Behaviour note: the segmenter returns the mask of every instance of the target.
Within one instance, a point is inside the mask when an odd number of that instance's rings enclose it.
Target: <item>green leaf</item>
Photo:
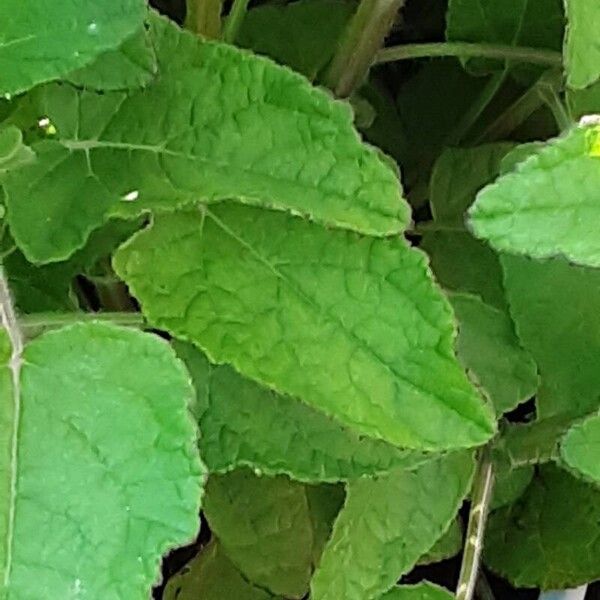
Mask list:
[[[278,62],[286,65],[312,79],[327,65],[333,56],[340,36],[350,18],[356,9],[356,3],[348,0],[300,0],[289,4],[273,5],[265,4],[248,11],[236,40],[236,44],[272,58]]]
[[[20,130],[12,125],[0,128],[0,175],[12,169],[17,169],[35,160],[35,153],[27,146],[23,142],[23,136]]]
[[[560,446],[560,455],[563,460],[571,469],[589,479],[600,482],[600,416],[595,414],[570,428],[562,439]]]
[[[498,250],[530,255],[536,259],[562,255],[577,263],[596,267],[600,266],[600,243],[597,235],[597,226],[600,222],[600,125],[575,127],[563,137],[552,141],[544,148],[519,165],[516,170],[503,176],[480,192],[470,212],[471,225],[477,237],[488,240],[491,245]]]
[[[581,90],[567,89],[566,96],[568,106],[570,114],[574,120],[578,120],[587,115],[600,113],[600,80],[597,83]]]
[[[399,238],[364,238],[349,232],[327,230],[286,214],[225,203],[209,210],[167,215],[156,219],[153,226],[120,248],[114,259],[115,270],[128,285],[151,323],[201,347],[214,363],[230,362],[240,373],[300,399],[363,434],[409,448],[429,450],[473,446],[490,439],[495,425],[491,411],[471,386],[454,356],[454,327],[450,307],[431,280],[424,256]]]
[[[397,586],[379,598],[379,600],[451,600],[455,597],[444,588],[438,586],[427,582],[422,582],[416,585],[407,585]]]
[[[424,229],[419,247],[429,255],[431,262],[431,266],[436,278],[446,289],[456,292],[463,292],[478,296],[487,304],[504,312],[508,311],[507,304],[502,283],[502,269],[497,254],[483,242],[476,239],[467,231],[438,229],[434,222],[430,228]]]
[[[238,467],[250,467],[269,475],[285,474],[299,481],[337,481],[389,472],[394,467],[412,467],[426,460],[426,456],[420,453],[401,449],[381,441],[362,436],[312,408],[289,396],[276,393],[240,375],[230,367],[212,365],[200,351],[188,344],[176,343],[176,351],[189,367],[197,392],[197,403],[194,411],[199,423],[201,433],[199,444],[202,456],[211,472],[226,472]]]
[[[129,38],[116,50],[110,50],[102,54],[90,65],[66,75],[66,80],[75,85],[90,89],[107,91],[122,90],[141,87],[149,83],[156,74],[157,68],[157,62],[150,38],[144,27],[135,34]]]
[[[565,56],[565,64],[568,86],[575,88],[583,88],[595,82],[600,76],[600,44],[598,40],[598,32],[600,28],[600,7],[597,3],[586,0],[565,0],[565,4],[568,22],[564,52]]]
[[[186,204],[234,198],[241,202],[290,211],[329,224],[377,235],[400,232],[409,220],[408,206],[403,202],[397,175],[373,148],[363,145],[352,125],[352,114],[348,104],[332,100],[326,92],[310,86],[302,76],[231,46],[207,42],[156,16],[150,20],[160,73],[147,88],[123,93],[98,94],[57,85],[46,86],[39,92],[38,113],[49,118],[57,132],[53,139],[34,144],[37,163],[10,174],[4,181],[9,222],[15,239],[31,263],[63,260],[84,244],[90,232],[112,215],[137,215],[148,210],[173,210]]]
[[[461,521],[457,518],[451,524],[448,529],[429,551],[418,560],[418,565],[426,565],[442,561],[457,555],[461,550],[463,543],[463,529]]]
[[[249,470],[240,470],[224,475],[211,475],[207,484],[204,511],[212,532],[217,537],[227,556],[248,580],[275,593],[294,598],[301,598],[307,592],[311,573],[312,553],[314,540],[308,503],[304,486],[285,477],[257,477]]]
[[[505,255],[502,259],[505,276],[505,286],[510,305],[510,310],[520,342],[532,355],[537,364],[540,377],[540,388],[536,398],[538,418],[542,419],[559,414],[583,415],[597,409],[600,397],[600,371],[597,366],[600,353],[600,322],[598,315],[600,308],[600,270],[572,265],[560,258],[543,261],[536,261],[522,257]]]
[[[311,583],[311,600],[341,599],[358,600],[376,597],[391,588],[401,575],[409,571],[423,554],[427,552],[449,527],[470,487],[474,466],[472,454],[462,452],[440,457],[412,471],[400,470],[381,478],[355,480],[348,485],[346,502],[335,523],[332,535]]]
[[[218,541],[213,538],[209,544],[177,574],[170,578],[163,595],[164,600],[222,600],[226,599],[237,600],[268,600],[276,598],[266,591],[248,582],[227,557]]]
[[[490,506],[491,511],[513,503],[517,500],[524,494],[532,480],[535,472],[533,465],[528,465],[521,467],[514,467],[506,457],[502,456],[502,460],[498,460],[495,455],[494,466],[494,471],[495,477],[492,500]]]
[[[449,298],[459,324],[456,348],[460,360],[470,374],[472,379],[484,388],[492,401],[498,414],[506,413],[534,395],[538,386],[537,367],[530,354],[523,349],[514,331],[512,322],[506,314],[486,304],[475,296],[463,294],[451,294]]]
[[[430,201],[432,214],[436,223],[449,225],[464,226],[466,212],[473,202],[478,191],[495,178],[500,171],[500,165],[503,158],[515,146],[510,143],[497,143],[484,145],[466,149],[452,148],[445,150],[436,162],[432,174],[430,185]]]
[[[3,397],[0,407],[0,499],[0,582],[0,596],[15,598],[67,598],[84,594],[92,598],[120,597],[147,600],[152,584],[157,581],[162,553],[195,537],[204,472],[196,451],[196,431],[186,407],[193,394],[187,374],[166,343],[152,335],[100,323],[79,324],[42,335],[27,345],[22,356],[13,356],[11,366],[21,363],[20,379],[10,392],[6,365],[0,378]],[[2,357],[7,364],[7,344],[2,343]]]
[[[489,519],[484,555],[487,566],[507,579],[517,587],[540,587],[544,589],[563,589],[577,586],[600,578],[600,490],[583,482],[554,466],[549,465],[541,468],[526,493],[517,503],[494,512]]]
[[[0,94],[12,94],[22,92],[42,82],[58,78],[89,63],[102,52],[116,48],[140,27],[146,14],[146,2],[142,0],[113,0],[109,3],[90,0],[55,0],[48,2],[41,0],[4,0],[0,6]]]
[[[561,50],[564,25],[564,17],[561,0],[504,0],[500,2],[493,0],[450,0],[448,9],[446,34],[449,41],[498,44],[543,48]],[[501,69],[506,66],[502,61],[469,60],[469,64],[475,66],[478,70],[482,67]]]

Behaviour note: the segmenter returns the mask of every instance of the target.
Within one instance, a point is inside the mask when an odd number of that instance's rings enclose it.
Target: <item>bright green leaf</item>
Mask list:
[[[444,588],[438,586],[427,582],[422,582],[416,585],[403,585],[394,588],[379,598],[379,600],[451,600],[455,597]]]
[[[247,581],[226,556],[220,544],[214,539],[203,550],[178,573],[169,579],[163,595],[164,600],[271,600],[275,598],[271,594]]]
[[[506,314],[486,304],[475,296],[464,294],[451,294],[449,297],[459,324],[459,331],[456,344],[457,353],[461,362],[470,374],[472,379],[484,388],[492,401],[498,414],[512,410],[520,403],[532,397],[536,393],[538,382],[536,365],[528,352],[522,348],[514,332],[512,323]]]
[[[565,64],[568,85],[574,88],[583,88],[595,82],[600,76],[600,44],[598,34],[600,30],[600,5],[596,2],[588,0],[565,0],[565,4],[568,22],[565,46]]]
[[[142,0],[112,0],[108,2],[88,0],[3,0],[0,6],[0,94],[12,94],[24,91],[42,82],[55,79],[89,63],[102,52],[116,48],[139,28],[146,14],[146,2]]]
[[[561,442],[560,447],[560,455],[567,465],[577,473],[581,473],[585,477],[595,481],[600,482],[600,417],[596,414],[575,425],[568,430]]]
[[[0,508],[0,596],[14,598],[68,598],[85,594],[91,598],[116,597],[145,600],[158,577],[162,553],[195,537],[204,472],[196,451],[196,431],[186,406],[193,394],[186,372],[166,343],[155,336],[106,324],[92,323],[76,325],[45,334],[27,345],[21,359],[20,385],[9,392],[6,366],[0,379],[4,396],[0,406],[0,480],[2,488]],[[1,351],[6,365],[6,343]]]
[[[463,544],[463,529],[461,521],[457,518],[451,524],[448,529],[429,551],[418,560],[418,565],[426,565],[438,562],[452,557],[459,553]]]
[[[423,554],[427,552],[449,527],[470,487],[474,466],[472,454],[462,452],[446,455],[430,462],[413,471],[399,470],[381,478],[355,480],[348,485],[346,502],[334,525],[333,532],[311,584],[311,600],[362,600],[376,597],[391,588],[401,575],[409,571]]]
[[[361,476],[385,473],[395,467],[412,467],[427,459],[423,454],[398,448],[382,441],[362,436],[296,399],[270,390],[240,375],[232,367],[212,365],[200,351],[190,345],[177,343],[176,350],[186,363],[191,374],[197,391],[197,401],[195,409],[201,432],[199,443],[201,454],[211,472],[226,472],[234,468],[246,466],[270,475],[285,474],[299,481],[339,481]]]
[[[538,418],[542,419],[559,414],[585,415],[597,408],[600,395],[600,372],[598,360],[600,353],[600,270],[571,265],[564,259],[537,261],[522,257],[505,255],[502,259],[505,276],[505,287],[510,305],[510,310],[520,342],[532,355],[537,364],[540,377],[540,390],[536,397]]]
[[[151,323],[200,346],[214,363],[230,362],[243,374],[300,399],[361,433],[409,448],[422,449],[457,448],[481,444],[492,436],[495,424],[490,409],[476,393],[454,357],[454,327],[450,307],[431,280],[424,256],[399,238],[364,238],[350,232],[327,230],[286,214],[225,203],[210,210],[166,215],[117,251],[114,269],[128,285]]]
[[[27,146],[23,142],[23,136],[21,131],[13,125],[8,126],[0,129],[0,175],[11,169],[17,169],[35,160],[35,153]]]
[[[348,0],[300,0],[287,4],[265,4],[250,10],[245,17],[236,42],[240,46],[249,48],[258,53],[267,55],[312,79],[329,63],[336,49],[339,38],[350,18],[356,9],[356,3]]]
[[[308,589],[311,572],[313,537],[309,508],[304,486],[285,477],[257,477],[248,470],[240,470],[224,475],[211,475],[207,484],[204,511],[212,531],[219,541],[226,555],[248,580],[274,593],[294,598],[302,598]]]
[[[600,114],[600,80],[596,84],[580,90],[568,89],[566,95],[567,102],[570,114],[574,120],[578,120],[587,115],[594,114]]]
[[[38,112],[50,120],[57,132],[53,139],[32,145],[38,157],[35,164],[10,174],[4,182],[11,231],[20,248],[32,263],[63,260],[84,244],[90,232],[112,215],[137,215],[146,210],[173,210],[185,204],[234,198],[241,202],[296,212],[324,223],[374,234],[399,233],[409,220],[408,206],[403,202],[396,172],[373,149],[362,144],[353,126],[350,106],[332,99],[327,93],[309,85],[304,78],[283,67],[230,46],[203,40],[156,16],[151,21],[160,73],[146,89],[120,93],[97,94],[54,84],[39,91]]]
[[[128,39],[117,50],[110,50],[100,55],[92,64],[69,74],[66,79],[74,85],[96,90],[110,91],[141,87],[149,83],[156,74],[157,68],[156,58],[150,38],[145,29],[142,29]]]
[[[470,212],[471,223],[476,236],[486,240],[498,250],[529,255],[537,259],[561,255],[577,263],[596,267],[600,266],[600,243],[596,232],[600,223],[600,125],[575,127],[563,137],[552,141],[544,148],[519,165],[516,170],[503,176],[480,192]]]
[[[541,468],[526,493],[517,503],[494,512],[489,520],[485,545],[485,558],[487,566],[507,579],[517,587],[540,587],[544,589],[561,589],[574,587],[600,578],[600,490],[583,482],[554,466],[548,465]]]

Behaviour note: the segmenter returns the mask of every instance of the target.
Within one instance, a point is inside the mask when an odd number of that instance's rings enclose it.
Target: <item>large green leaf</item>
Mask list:
[[[452,557],[459,553],[463,544],[463,527],[459,518],[456,518],[451,524],[445,533],[440,537],[432,548],[419,559],[418,565],[426,565],[438,562]]]
[[[308,589],[311,573],[313,545],[314,541],[309,506],[304,486],[285,477],[258,477],[248,470],[240,470],[224,475],[212,475],[208,481],[204,503],[204,511],[212,531],[219,541],[229,559],[252,582],[275,593],[294,598],[302,598]]]
[[[516,170],[503,176],[480,192],[470,212],[471,223],[476,236],[488,240],[497,250],[526,254],[536,258],[543,258],[562,255],[577,263],[596,267],[600,265],[600,243],[596,232],[600,221],[600,125],[575,127],[563,137],[549,142],[547,146],[517,166]]]
[[[565,46],[565,63],[568,85],[574,88],[583,88],[595,82],[600,76],[600,43],[598,39],[598,31],[600,31],[600,5],[596,2],[585,0],[565,0],[566,11],[568,22]]]
[[[560,456],[571,469],[589,479],[600,482],[600,417],[596,414],[575,425],[568,430],[561,442],[560,447]]]
[[[460,360],[475,381],[485,389],[493,403],[498,414],[509,411],[535,394],[538,384],[537,367],[529,353],[523,349],[513,329],[513,325],[508,316],[494,307],[487,305],[475,296],[464,294],[450,294],[450,300],[459,324],[459,330],[456,347]]]
[[[115,256],[115,268],[141,303],[149,322],[203,348],[214,363],[231,362],[241,373],[297,398],[365,434],[401,446],[418,449],[457,448],[481,444],[492,436],[495,425],[491,410],[476,393],[454,357],[454,322],[449,305],[431,280],[424,256],[400,238],[364,238],[349,232],[328,230],[283,213],[225,203],[209,210],[166,215],[122,247]]]
[[[336,481],[388,472],[391,468],[415,466],[426,459],[426,455],[414,451],[404,450],[381,441],[362,436],[296,399],[270,390],[240,375],[229,366],[211,364],[202,353],[191,345],[177,343],[176,350],[187,364],[197,391],[197,400],[194,412],[199,422],[201,434],[199,444],[202,456],[211,472],[226,472],[234,468],[246,466],[270,475],[285,474],[299,481]]]
[[[379,600],[451,600],[455,597],[444,588],[438,586],[427,582],[423,582],[416,585],[403,585],[394,588],[379,598]]]
[[[3,396],[0,408],[0,596],[8,598],[37,598],[60,599],[72,597],[147,599],[152,585],[158,579],[161,555],[173,547],[193,539],[198,528],[198,513],[204,472],[196,451],[196,431],[186,406],[194,394],[186,372],[166,343],[155,336],[106,324],[92,323],[75,325],[42,335],[26,346],[22,356],[11,357],[14,378],[12,390],[5,365],[0,381]],[[9,350],[3,342],[2,358],[6,366]]]
[[[543,261],[536,261],[523,257],[504,255],[502,259],[505,275],[505,286],[518,336],[524,347],[530,351],[538,366],[540,378],[540,389],[536,399],[539,419],[562,413],[583,415],[598,408],[600,393],[600,373],[598,358],[600,354],[600,270],[575,266],[560,258]]]
[[[21,131],[13,125],[0,128],[0,175],[11,169],[17,169],[35,160],[35,154],[30,148],[23,143],[23,136]]]
[[[39,83],[57,78],[89,63],[98,55],[104,51],[116,48],[141,25],[146,13],[146,0],[113,0],[106,2],[91,0],[3,0],[0,6],[0,94],[11,94],[24,91]]]
[[[474,466],[472,454],[462,452],[440,457],[412,471],[400,470],[381,478],[355,480],[348,485],[346,502],[334,525],[332,536],[322,556],[320,564],[311,583],[311,600],[363,600],[376,597],[391,588],[401,575],[409,571],[423,554],[428,551],[450,525],[470,487]]]
[[[490,568],[510,580],[516,587],[540,587],[544,589],[557,589],[574,587],[600,578],[600,490],[583,482],[552,465],[541,468],[523,497],[514,504],[492,513],[488,524],[485,548],[485,561]]]
[[[194,559],[184,566],[180,572],[170,578],[163,595],[164,600],[270,600],[276,598],[269,593],[247,581],[226,556],[220,543],[214,539]]]
[[[145,89],[103,94],[77,90],[69,86],[48,85],[38,93],[37,114],[47,116],[56,130],[55,138],[32,145],[39,159],[32,165],[9,174],[4,181],[9,221],[14,238],[30,262],[45,262],[65,259],[84,243],[90,232],[103,223],[110,214],[135,215],[148,209],[171,210],[186,204],[234,198],[241,202],[288,210],[321,222],[374,234],[387,234],[401,231],[410,218],[395,171],[373,149],[362,144],[353,126],[350,106],[309,85],[303,77],[260,57],[227,45],[205,41],[157,17],[151,19],[160,74]]]
[[[356,3],[352,0],[300,0],[287,4],[265,4],[250,10],[245,17],[235,43],[272,58],[313,79],[330,61],[336,49],[339,38],[350,18],[356,9]]]

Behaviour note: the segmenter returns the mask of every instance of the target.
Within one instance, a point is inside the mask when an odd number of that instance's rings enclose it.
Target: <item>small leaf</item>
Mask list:
[[[458,517],[451,524],[446,532],[441,536],[430,550],[419,559],[418,565],[426,565],[442,561],[457,555],[461,550],[463,543],[463,525]]]
[[[536,398],[538,418],[543,419],[555,415],[585,415],[597,409],[600,396],[600,371],[597,366],[600,353],[600,270],[576,266],[560,258],[543,261],[535,261],[523,257],[504,255],[501,260],[505,273],[505,287],[510,305],[510,310],[520,342],[530,352],[538,366],[540,378],[540,388]]]
[[[598,32],[600,28],[600,7],[597,3],[586,0],[565,0],[565,4],[568,22],[565,47],[565,58],[568,86],[575,88],[583,88],[594,83],[600,76],[600,45],[598,41]]]
[[[488,524],[484,555],[487,566],[510,581],[515,587],[540,587],[544,589],[563,589],[577,586],[600,578],[600,490],[583,482],[552,465],[541,468],[523,497],[514,504],[492,513]]]
[[[10,361],[21,360],[20,385],[11,390],[6,365],[0,378],[3,398],[0,404],[0,515],[0,596],[20,598],[118,597],[145,600],[158,577],[162,553],[193,538],[199,526],[198,515],[204,472],[196,451],[196,430],[187,411],[193,392],[184,369],[166,343],[152,335],[100,323],[80,324],[44,334],[26,346],[22,358]],[[6,343],[1,353],[6,364]]]
[[[438,586],[427,582],[422,582],[416,585],[402,585],[394,588],[379,598],[379,600],[451,600],[455,597],[444,588]]]
[[[227,556],[248,580],[274,593],[294,598],[302,598],[308,589],[311,572],[313,541],[310,512],[304,486],[285,477],[257,477],[247,470],[240,470],[224,475],[212,475],[208,481],[204,503],[204,511],[209,524]]]
[[[506,314],[484,303],[477,297],[464,294],[451,294],[449,298],[459,324],[459,331],[456,344],[457,353],[461,362],[471,375],[472,379],[478,383],[485,389],[499,414],[512,410],[519,404],[533,396],[538,388],[537,367],[529,353],[522,348],[514,332],[512,323]]]
[[[34,98],[38,113],[49,119],[57,131],[53,138],[32,145],[38,159],[35,164],[10,174],[4,181],[9,223],[16,242],[31,262],[51,262],[65,259],[84,244],[91,231],[101,225],[109,216],[136,216],[149,210],[175,210],[183,205],[227,199],[302,214],[320,222],[378,235],[400,232],[410,220],[408,207],[401,197],[401,188],[396,174],[374,149],[363,145],[353,127],[350,107],[307,83],[304,78],[267,60],[228,45],[204,41],[155,15],[151,19],[151,37],[156,47],[159,74],[146,88],[125,93],[95,93],[57,85],[44,86]]]
[[[139,28],[146,14],[146,2],[142,0],[112,0],[108,3],[88,0],[3,0],[0,6],[0,94],[13,94],[22,92],[42,82],[52,80],[89,63],[102,52],[116,48]]]
[[[151,323],[200,346],[214,363],[230,362],[240,373],[301,400],[361,433],[409,448],[428,450],[472,446],[485,442],[493,433],[495,425],[491,410],[476,393],[454,357],[453,322],[450,307],[431,280],[424,257],[399,238],[362,238],[350,232],[327,230],[289,215],[226,203],[204,212],[171,214],[156,219],[153,226],[122,246],[115,256],[115,270],[128,285]]]
[[[600,482],[600,416],[596,414],[573,426],[569,429],[563,438],[560,445],[560,453],[561,457],[570,468],[584,476],[585,478]]]
[[[227,557],[218,541],[214,537],[209,544],[177,574],[170,578],[163,595],[164,600],[222,600],[226,599],[237,600],[272,600],[276,598],[266,591],[248,582]]]
[[[332,536],[324,551],[320,564],[311,583],[311,599],[316,600],[362,600],[376,597],[391,588],[401,575],[409,571],[423,554],[427,552],[449,527],[470,487],[474,466],[472,454],[463,452],[451,454],[435,459],[413,471],[398,470],[387,476],[374,479],[359,479],[348,484],[346,502],[334,525]]]
[[[596,234],[600,218],[600,125],[575,127],[564,136],[548,143],[546,147],[519,165],[516,170],[503,176],[480,192],[470,212],[471,225],[477,237],[485,239],[498,250],[529,255],[537,259],[563,255],[574,262],[595,267],[600,266],[600,243]]]
[[[149,83],[156,74],[157,68],[157,62],[150,38],[145,29],[144,27],[115,50],[110,50],[98,56],[94,62],[88,66],[68,74],[65,79],[75,85],[89,89],[106,91],[123,90],[141,87]]]
[[[322,481],[341,481],[361,476],[386,473],[395,467],[411,467],[427,460],[426,455],[414,451],[404,450],[381,441],[362,436],[296,399],[270,390],[240,375],[232,367],[212,365],[200,351],[188,344],[176,343],[176,351],[186,363],[191,373],[197,392],[196,414],[201,432],[199,443],[201,454],[211,472],[226,472],[238,467],[250,467],[269,475],[285,474],[296,480],[311,482]]]

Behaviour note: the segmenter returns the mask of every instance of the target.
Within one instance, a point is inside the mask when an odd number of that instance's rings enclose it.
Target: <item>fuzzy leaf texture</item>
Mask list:
[[[167,550],[192,540],[199,526],[198,514],[204,471],[196,451],[196,431],[187,409],[193,392],[184,368],[164,341],[148,334],[104,324],[95,323],[76,325],[40,336],[25,347],[18,386],[12,386],[7,363],[11,351],[3,336],[0,381],[0,597],[55,600],[73,597],[147,599],[153,584],[158,580],[161,557]]]
[[[93,0],[53,0],[49,2],[42,0],[3,0],[0,6],[0,94],[13,94],[25,91],[37,84],[58,78],[89,63],[102,52],[116,48],[141,26],[147,13],[145,0],[112,0],[108,2],[100,2]]]
[[[349,232],[328,230],[286,214],[225,203],[209,210],[163,216],[119,249],[114,260],[115,270],[130,288],[151,323],[201,347],[214,363],[231,362],[240,373],[302,400],[361,433],[404,447],[429,450],[473,446],[490,439],[496,425],[491,410],[471,385],[455,358],[453,317],[449,305],[432,282],[423,253],[410,248],[402,238],[363,238]]]
[[[600,29],[600,6],[597,2],[586,0],[565,0],[565,4],[568,22],[564,52],[565,56],[565,64],[568,85],[574,88],[584,88],[594,83],[600,76],[600,43],[598,33]]]
[[[287,395],[279,394],[240,375],[228,365],[212,365],[199,350],[188,344],[176,343],[176,349],[191,373],[197,392],[197,399],[194,411],[199,423],[200,431],[199,447],[203,458],[211,472],[226,472],[238,467],[250,467],[268,475],[285,474],[296,480],[311,482],[332,482],[385,473],[396,467],[413,467],[427,459],[425,454],[398,448],[382,441],[362,436],[307,405]]]
[[[470,487],[474,466],[472,454],[463,452],[439,457],[413,471],[397,470],[386,477],[355,480],[348,485],[346,502],[334,525],[333,531],[311,583],[311,599],[316,600],[367,600],[377,598],[392,587],[401,575],[411,570],[423,554],[427,552],[449,527]]]
[[[470,212],[470,219],[473,230],[477,236],[488,241],[497,250],[530,255],[536,259],[563,255],[573,262],[594,267],[600,266],[600,243],[597,232],[600,221],[600,124],[575,127],[564,136],[552,141],[516,167],[514,171],[503,176],[480,192]]]
[[[63,260],[84,244],[91,231],[99,226],[111,215],[136,215],[146,210],[173,210],[186,204],[230,199],[299,213],[321,222],[374,234],[400,232],[409,220],[409,207],[402,199],[398,176],[374,149],[363,145],[353,127],[351,110],[288,69],[228,45],[204,41],[156,15],[151,17],[151,34],[156,48],[159,74],[147,88],[121,93],[97,94],[54,84],[42,89],[37,96],[37,113],[50,119],[57,135],[33,145],[38,160],[32,165],[9,174],[4,183],[9,222],[15,240],[31,263]]]

